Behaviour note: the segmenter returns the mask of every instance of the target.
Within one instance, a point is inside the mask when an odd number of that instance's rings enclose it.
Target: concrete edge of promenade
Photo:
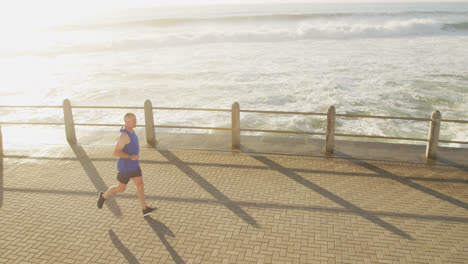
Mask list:
[[[269,154],[301,156],[320,158],[351,159],[407,163],[431,165],[438,165],[454,167],[468,171],[468,148],[439,147],[437,160],[426,160],[426,145],[386,143],[355,141],[335,140],[335,149],[333,154],[325,153],[325,139],[318,139],[307,137],[299,138],[279,136],[263,136],[243,135],[240,149],[231,148],[231,133],[206,134],[186,133],[173,133],[157,132],[156,137],[156,149],[161,150],[200,151],[218,152],[235,154],[246,153],[253,155],[257,154],[262,155]],[[85,146],[108,146],[114,144],[117,134],[113,132],[101,132],[101,140],[97,141],[86,136],[82,137],[78,136],[78,144]],[[139,133],[140,146],[149,148],[153,147],[146,143],[145,133]],[[14,145],[4,146],[8,149],[22,148]],[[52,145],[67,145],[66,139],[57,144],[53,143]]]
[[[181,134],[159,133],[157,137],[156,149],[212,151],[225,152],[257,154],[273,154],[347,159],[374,160],[379,161],[402,162],[423,164],[442,165],[462,168],[468,171],[468,148],[439,147],[437,160],[429,160],[425,158],[426,146],[421,145],[370,142],[335,140],[335,150],[333,154],[329,154],[325,152],[325,139],[301,138],[294,138],[275,136],[242,136],[241,148],[238,150],[231,148],[231,134]]]

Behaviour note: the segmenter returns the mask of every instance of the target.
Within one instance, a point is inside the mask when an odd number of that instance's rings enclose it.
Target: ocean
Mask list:
[[[278,111],[325,112],[333,104],[337,113],[430,118],[433,111],[439,109],[443,119],[468,120],[468,3],[421,3],[413,4],[395,3],[391,4],[303,4],[173,5],[104,10],[85,17],[71,17],[45,23],[40,19],[1,21],[2,41],[0,45],[0,105],[61,105],[64,99],[69,99],[73,105],[98,106],[143,106],[145,100],[150,99],[155,107],[177,107],[230,109],[233,102],[239,102],[241,109]],[[428,138],[429,122],[365,119],[337,118],[337,133],[423,138]],[[241,128],[325,132],[326,122],[323,117],[241,113]],[[155,112],[155,123],[160,125],[231,127],[230,114],[221,112],[159,111]],[[64,138],[62,127],[36,127],[3,125],[4,141],[20,143],[43,142],[50,143]],[[63,118],[61,109],[16,109],[0,108],[0,122],[62,122]],[[95,110],[75,109],[75,123],[122,123],[122,116],[127,110]],[[447,140],[468,141],[468,124],[442,123],[440,138]],[[78,136],[90,143],[101,141],[101,131],[119,131],[116,127],[81,127]],[[182,129],[158,131],[213,133],[219,132]],[[143,110],[136,110],[137,118],[143,123]],[[32,132],[44,135],[36,138],[27,135]],[[464,147],[468,145],[450,144],[455,147]]]

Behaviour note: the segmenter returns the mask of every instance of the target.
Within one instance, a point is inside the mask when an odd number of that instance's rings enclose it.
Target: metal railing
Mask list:
[[[74,123],[72,109],[143,109],[145,112],[145,125],[139,125],[136,127],[145,127],[146,131],[146,139],[149,144],[156,144],[156,138],[155,128],[192,129],[232,131],[232,148],[239,148],[241,144],[241,132],[285,133],[289,134],[312,135],[326,136],[325,151],[332,154],[334,150],[334,137],[351,137],[393,140],[420,141],[427,142],[426,153],[426,157],[430,159],[436,159],[437,155],[438,143],[449,143],[468,144],[468,142],[462,141],[439,140],[440,122],[468,124],[468,121],[462,120],[451,120],[441,119],[441,113],[437,110],[434,111],[431,118],[420,118],[362,115],[336,114],[335,107],[331,106],[326,113],[302,112],[269,111],[253,110],[241,110],[238,103],[234,103],[230,109],[190,108],[162,107],[153,107],[151,101],[147,100],[145,102],[144,107],[127,107],[105,106],[72,106],[69,100],[65,99],[62,106],[0,106],[0,108],[63,108],[64,114],[64,123],[52,122],[0,122],[3,125],[65,125],[67,141],[75,145],[77,142],[75,131],[75,126],[122,126],[122,124],[106,124]],[[335,129],[336,117],[353,118],[364,118],[383,119],[404,120],[422,122],[430,122],[430,128],[428,139],[416,138],[392,137],[384,136],[351,134],[335,133]],[[321,132],[294,131],[253,129],[241,128],[241,124],[240,113],[272,114],[289,115],[327,116],[327,122],[326,131]],[[188,111],[200,111],[231,112],[231,127],[213,127],[191,126],[159,125],[154,124],[153,110]]]

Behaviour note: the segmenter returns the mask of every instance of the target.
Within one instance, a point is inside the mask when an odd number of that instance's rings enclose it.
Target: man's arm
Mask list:
[[[126,153],[122,151],[126,144],[130,143],[130,139],[128,135],[125,133],[121,133],[118,139],[114,150],[113,155],[122,158],[129,159],[129,154]],[[131,160],[138,160],[139,156],[138,154],[133,154],[135,155],[131,155]]]

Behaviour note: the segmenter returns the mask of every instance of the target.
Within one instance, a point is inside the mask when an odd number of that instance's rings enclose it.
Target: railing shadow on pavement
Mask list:
[[[455,162],[441,157],[437,157],[439,158],[437,160],[442,163],[452,167],[463,171],[468,172],[468,167],[466,166]]]
[[[468,204],[464,202],[447,195],[439,192],[432,189],[419,184],[409,179],[392,173],[388,171],[371,164],[361,159],[355,159],[351,156],[345,153],[337,151],[335,154],[336,156],[349,159],[353,163],[360,166],[365,168],[371,171],[373,171],[380,175],[380,177],[394,180],[404,185],[432,196],[441,200],[445,201],[454,205],[468,210]]]
[[[0,153],[0,207],[1,209],[3,205],[4,189],[4,172],[3,157],[3,153]]]
[[[156,234],[159,238],[170,254],[176,264],[181,264],[185,263],[183,260],[176,251],[167,240],[166,236],[175,237],[175,236],[171,230],[163,223],[150,217],[151,216],[144,216],[145,219]]]
[[[3,204],[4,186],[3,188],[4,182],[4,160],[3,145],[3,137],[1,129],[1,126],[0,128],[0,208],[2,208]]]
[[[122,254],[126,259],[128,263],[133,264],[139,264],[139,262],[136,258],[125,246],[120,240],[114,232],[113,230],[109,230],[109,236],[111,240],[114,245]]]
[[[93,184],[98,192],[101,191],[106,191],[108,188],[95,167],[84,149],[80,145],[74,144],[69,144],[75,154],[90,180]],[[121,217],[122,213],[119,206],[113,197],[106,200],[106,205],[113,214],[117,217]],[[96,195],[97,198],[97,192]]]
[[[352,177],[354,176],[379,178],[383,177],[378,173],[358,173],[348,172],[332,171],[308,169],[294,168],[287,168],[297,173],[306,173],[329,174],[341,176],[348,176]],[[245,169],[268,170],[271,168],[265,166],[246,165],[236,164],[225,164],[213,163],[191,162],[184,162],[189,166],[202,166],[209,167],[230,168]],[[19,159],[42,160],[71,161],[76,161],[79,159],[75,157],[40,157],[34,156],[34,157],[23,155],[5,155],[4,158],[11,159]],[[412,180],[434,182],[459,183],[468,184],[468,180],[462,179],[435,178],[419,177],[404,177],[407,179]],[[172,163],[168,161],[158,161],[141,159],[139,164],[152,164],[167,165]],[[92,162],[116,162],[116,158],[98,158],[88,158]],[[458,166],[451,161],[445,160],[444,163],[451,167],[463,170],[465,167],[468,172],[468,168],[461,165]],[[349,158],[344,159],[348,160]]]
[[[210,194],[218,201],[247,223],[252,226],[256,228],[260,228],[260,226],[254,218],[252,217],[238,205],[232,201],[225,195],[193,169],[186,163],[184,162],[169,150],[157,150],[156,148],[154,149],[167,159],[170,163],[174,165],[186,175],[190,178],[206,191]]]
[[[320,186],[312,182],[301,176],[292,170],[285,167],[262,155],[253,155],[248,153],[249,151],[246,147],[244,149],[250,157],[266,165],[275,171],[279,172],[284,175],[298,183],[315,192],[321,195],[342,206],[348,210],[354,212],[377,225],[378,225],[391,232],[406,239],[413,240],[411,236],[402,230],[391,224],[381,219],[377,216],[369,211],[363,210],[363,209],[344,199]]]
[[[359,215],[359,212],[351,211],[347,209],[337,208],[333,208],[322,206],[312,206],[289,204],[267,203],[243,201],[233,201],[237,206],[258,208],[291,210],[317,212],[336,213],[350,215]],[[373,211],[365,210],[370,214],[387,217],[395,218],[412,219],[428,221],[441,221],[461,223],[468,223],[468,218],[464,217],[460,217],[443,215],[424,215],[408,213],[383,211]],[[20,188],[10,188],[8,187],[3,191],[8,192],[34,193],[61,195],[88,196],[95,196],[95,192],[85,191],[72,191],[68,190],[46,189]],[[219,201],[207,199],[198,199],[164,196],[152,195],[146,195],[145,197],[149,200],[167,201],[170,202],[195,204],[218,205],[223,205]],[[126,194],[120,194],[118,198],[125,199],[136,199],[134,195]]]
[[[249,207],[264,208],[273,208],[291,210],[327,212],[345,214],[358,215],[364,212],[371,215],[388,217],[410,219],[417,219],[433,221],[447,221],[464,223],[468,223],[468,218],[447,216],[448,215],[421,215],[408,213],[381,211],[363,211],[365,210],[351,211],[348,209],[341,209],[316,206],[290,205],[271,203],[264,203],[244,201],[229,201],[231,208]],[[72,146],[77,157],[36,157],[17,155],[5,155],[4,158],[9,159],[30,159],[66,161],[75,161],[79,160],[96,188],[106,188],[104,183],[92,163],[94,161],[116,162],[113,158],[89,158],[84,150],[81,146]],[[62,195],[95,196],[95,192],[79,190],[36,189],[30,188],[11,188],[7,187],[2,191],[9,192],[44,193]],[[361,173],[318,170],[291,168],[285,168],[283,169],[295,174],[302,173],[331,174],[345,177],[351,176],[384,178],[377,169],[377,173]],[[205,166],[225,168],[264,170],[271,170],[272,168],[268,166],[229,164],[194,162],[183,162],[176,158],[184,167],[197,166]],[[226,201],[221,200],[199,199],[193,199],[152,195],[146,195],[147,199],[185,203],[226,205]],[[468,184],[468,180],[460,179],[432,178],[415,177],[403,177],[410,180],[457,183],[464,184]],[[142,163],[167,165],[174,163],[171,161],[164,161],[142,160]],[[126,194],[120,194],[118,198],[129,199],[135,199],[134,195]],[[217,198],[216,194],[221,193],[212,186],[213,196]],[[353,158],[348,155],[342,154],[348,160]],[[117,209],[120,214],[120,210],[117,205]],[[202,178],[199,174],[197,178]]]
[[[3,159],[3,155],[4,154],[0,153],[0,207],[1,209],[3,205],[4,189],[4,172]]]

